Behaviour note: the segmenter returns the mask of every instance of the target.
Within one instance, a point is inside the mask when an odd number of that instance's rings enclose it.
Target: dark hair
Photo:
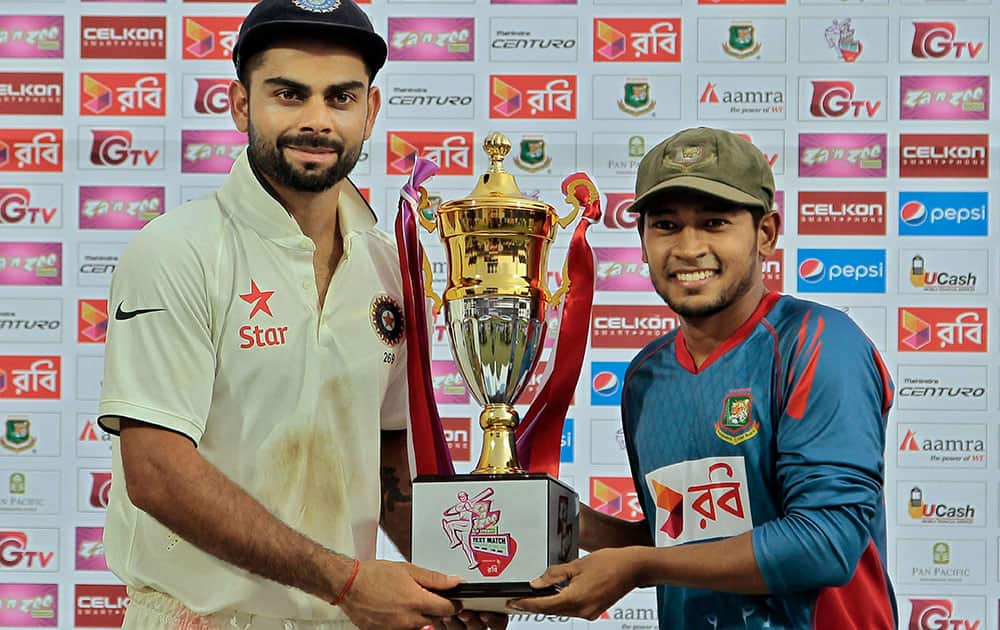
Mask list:
[[[758,228],[762,219],[770,211],[765,211],[762,206],[750,206],[738,204],[732,204],[730,207],[734,209],[741,209],[750,213],[753,221],[753,226],[755,230]],[[646,212],[642,211],[640,214],[639,221],[637,221],[637,226],[640,236],[644,231],[645,216]]]
[[[249,92],[250,86],[250,75],[263,63],[263,54],[270,49],[289,42],[311,41],[330,44],[329,38],[298,34],[300,35],[289,35],[277,38],[269,43],[269,45],[253,52],[250,56],[241,62],[236,72],[237,78]],[[360,56],[364,64],[369,81],[369,87],[372,83],[376,72],[369,60],[356,46],[345,44],[344,48],[351,50]]]

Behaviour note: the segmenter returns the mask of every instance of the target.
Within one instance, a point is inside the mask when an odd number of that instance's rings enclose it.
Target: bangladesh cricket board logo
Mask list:
[[[724,400],[722,414],[715,426],[717,437],[731,444],[736,445],[757,436],[759,429],[759,423],[752,416],[752,395],[749,389],[731,390]]]
[[[515,164],[520,168],[529,172],[537,172],[547,168],[552,164],[552,159],[546,154],[546,144],[543,136],[524,136],[520,141],[520,146],[519,155],[515,157]]]
[[[724,53],[736,58],[745,58],[759,53],[761,49],[761,44],[756,41],[755,32],[755,26],[751,23],[736,23],[729,26],[729,40],[723,44]]]
[[[37,438],[31,435],[30,426],[30,419],[22,417],[8,417],[5,423],[5,429],[2,441],[0,441],[0,446],[10,451],[17,452],[25,451],[34,447],[37,442]]]
[[[627,79],[624,85],[624,94],[623,99],[619,100],[617,104],[620,110],[632,116],[641,116],[652,111],[656,107],[656,102],[652,99],[651,92],[651,85],[649,81],[644,79]]]
[[[452,549],[460,549],[467,561],[469,570],[477,570],[485,577],[495,577],[501,575],[514,558],[517,550],[517,543],[510,533],[501,532],[499,526],[502,511],[493,508],[492,499],[494,488],[488,487],[471,497],[467,492],[461,491],[456,494],[457,502],[442,512],[442,527]]]

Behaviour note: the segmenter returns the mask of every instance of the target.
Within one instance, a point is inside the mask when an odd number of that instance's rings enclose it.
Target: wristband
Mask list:
[[[336,598],[330,602],[332,605],[337,606],[341,603],[353,584],[359,572],[361,565],[360,561],[358,559],[354,559],[354,563],[352,571],[343,588]]]

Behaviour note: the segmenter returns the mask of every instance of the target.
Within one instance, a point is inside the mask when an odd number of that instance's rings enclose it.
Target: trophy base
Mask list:
[[[454,588],[443,591],[436,591],[437,594],[450,600],[461,602],[463,610],[470,610],[487,612],[508,613],[517,612],[507,607],[507,601],[514,599],[533,597],[543,597],[557,594],[560,589],[554,586],[538,589],[532,588],[528,582],[496,582],[479,584],[461,584]]]
[[[565,563],[579,556],[579,498],[570,487],[549,475],[536,473],[474,474],[447,476],[422,476],[413,481],[413,564],[463,578],[461,585],[440,594],[461,602],[465,609],[476,611],[511,612],[505,607],[509,599],[554,595],[559,588],[532,589],[528,583],[543,574],[550,565]]]

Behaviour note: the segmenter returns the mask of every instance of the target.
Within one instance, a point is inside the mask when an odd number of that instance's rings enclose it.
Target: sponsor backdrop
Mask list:
[[[429,192],[438,200],[465,195],[488,162],[477,145],[490,129],[508,133],[515,146],[507,163],[526,192],[565,209],[557,192],[562,177],[580,168],[591,173],[605,196],[606,217],[591,231],[599,266],[589,352],[563,437],[564,476],[594,508],[632,520],[640,516],[625,457],[618,408],[626,365],[637,349],[679,324],[651,290],[628,205],[636,166],[643,153],[674,130],[703,123],[744,134],[764,152],[776,172],[784,227],[780,252],[763,267],[769,287],[843,308],[874,341],[891,367],[898,393],[887,437],[888,562],[897,587],[902,627],[998,629],[1000,508],[997,330],[997,222],[991,209],[998,194],[991,92],[996,76],[997,4],[988,0],[544,0],[372,0],[365,5],[390,43],[390,61],[379,77],[385,108],[354,176],[389,228],[399,188],[417,152],[441,164]],[[225,89],[233,71],[228,60],[239,24],[252,3],[232,0],[0,0],[0,626],[7,628],[116,627],[128,600],[103,562],[102,521],[110,480],[109,440],[93,423],[101,382],[108,286],[119,255],[134,232],[169,208],[216,187],[247,140],[231,128]],[[434,338],[434,382],[454,456],[464,471],[481,448],[475,407],[455,367],[438,323]],[[654,595],[644,590],[628,596],[593,624],[554,617],[516,616],[512,627],[654,627]],[[426,238],[439,290],[444,272],[441,248]],[[553,250],[549,283],[559,282],[566,241]],[[538,388],[535,380],[520,402],[527,405]],[[381,554],[396,554],[383,540]]]

